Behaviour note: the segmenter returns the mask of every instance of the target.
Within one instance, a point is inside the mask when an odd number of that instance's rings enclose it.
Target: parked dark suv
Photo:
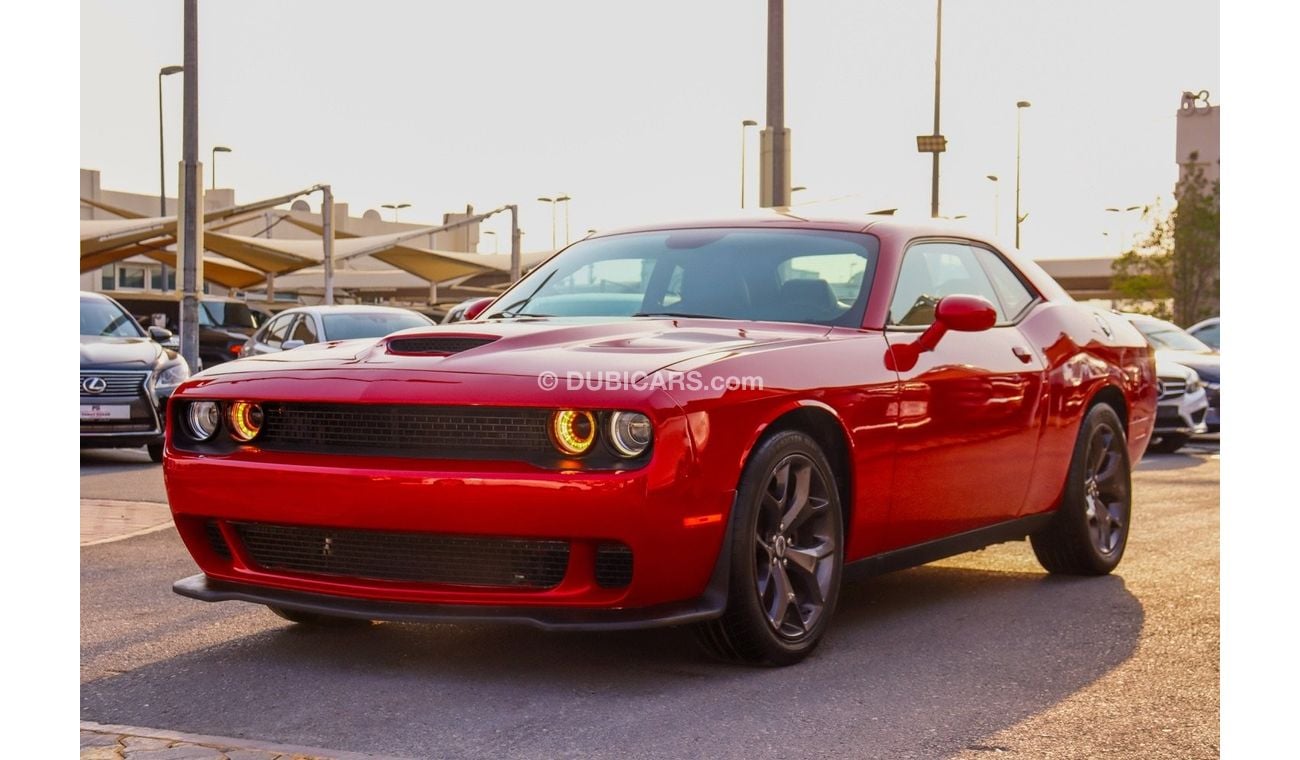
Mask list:
[[[234,299],[203,295],[200,301],[199,316],[199,357],[204,368],[238,358],[247,339],[261,325],[254,313],[244,302]],[[133,294],[115,296],[118,302],[146,326],[156,325],[179,334],[179,300],[173,295],[159,295]]]
[[[82,292],[80,302],[80,439],[82,448],[129,448],[146,446],[152,461],[161,462],[166,401],[176,387],[190,376],[188,366],[175,352],[159,345],[173,336],[162,327],[150,327],[147,333],[129,313],[111,298],[96,293]]]

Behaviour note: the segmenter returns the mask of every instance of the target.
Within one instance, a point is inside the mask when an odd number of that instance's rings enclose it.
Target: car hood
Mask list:
[[[140,370],[153,368],[163,356],[164,350],[160,345],[148,338],[81,336],[81,368]]]
[[[1173,362],[1189,367],[1197,373],[1202,381],[1209,383],[1220,383],[1220,355],[1211,353],[1158,349],[1156,355],[1158,360]]]
[[[710,356],[724,357],[777,345],[822,340],[832,328],[815,325],[679,318],[629,318],[624,320],[565,318],[533,318],[512,320],[472,321],[413,328],[376,340],[359,340],[308,345],[294,350],[241,359],[203,372],[204,378],[233,373],[317,368],[336,370],[341,368],[435,370],[450,372],[536,376],[551,372],[562,378],[568,373],[649,373],[691,361],[694,369]],[[399,338],[480,339],[484,343],[449,354],[396,353],[389,344]]]

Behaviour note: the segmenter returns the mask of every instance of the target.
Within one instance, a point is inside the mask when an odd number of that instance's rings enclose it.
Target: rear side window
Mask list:
[[[262,342],[273,347],[279,347],[285,339],[289,327],[295,315],[282,315],[272,320],[268,326],[262,338]]]
[[[308,315],[304,314],[300,319],[294,328],[290,337],[295,340],[300,340],[307,344],[316,343],[317,339],[316,333],[312,318]]]
[[[1035,295],[1000,256],[985,248],[972,247],[987,272],[1007,319],[1015,320],[1035,299]]]

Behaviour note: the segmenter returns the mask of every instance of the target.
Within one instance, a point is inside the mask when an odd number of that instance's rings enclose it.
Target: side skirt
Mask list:
[[[844,566],[844,580],[853,580],[921,565],[956,555],[978,550],[994,544],[1020,540],[1046,526],[1057,513],[1053,511],[1010,520],[951,536],[857,560]]]

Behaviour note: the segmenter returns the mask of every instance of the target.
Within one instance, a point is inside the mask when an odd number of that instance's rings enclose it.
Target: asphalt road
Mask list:
[[[817,655],[793,669],[754,669],[717,664],[700,655],[686,630],[552,635],[525,628],[383,624],[363,630],[299,630],[260,608],[236,603],[204,604],[172,595],[170,582],[196,571],[172,529],[82,550],[82,719],[409,757],[754,757],[983,758],[998,754],[1038,758],[1128,757],[1177,759],[1219,756],[1219,461],[1215,442],[1146,459],[1135,475],[1135,516],[1128,552],[1116,575],[1093,579],[1050,578],[1040,571],[1027,544],[1020,542],[845,586],[833,628]],[[161,484],[157,466],[106,462],[103,455],[82,455],[83,496],[142,499]],[[119,487],[131,493],[86,493]]]

